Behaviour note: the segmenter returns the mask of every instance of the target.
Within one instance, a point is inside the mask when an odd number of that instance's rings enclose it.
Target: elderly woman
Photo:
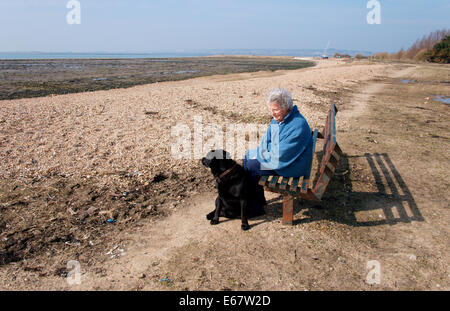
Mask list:
[[[271,91],[267,100],[267,104],[270,112],[273,118],[265,135],[262,139],[258,148],[254,150],[249,150],[243,160],[244,169],[249,170],[256,188],[257,199],[254,205],[251,209],[253,215],[261,215],[265,213],[263,207],[266,203],[263,187],[258,185],[259,178],[264,175],[278,175],[286,177],[298,177],[310,174],[310,168],[309,166],[312,155],[312,138],[310,128],[306,120],[300,113],[296,105],[293,105],[293,101],[290,93],[284,89],[279,88]]]

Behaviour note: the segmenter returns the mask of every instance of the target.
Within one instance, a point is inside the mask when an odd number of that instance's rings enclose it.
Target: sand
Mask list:
[[[0,108],[0,178],[39,178],[53,172],[68,175],[95,175],[118,171],[146,173],[170,167],[179,174],[186,174],[193,165],[190,161],[174,159],[170,150],[175,138],[170,135],[172,127],[178,124],[186,124],[192,128],[195,116],[201,116],[204,124],[223,125],[241,123],[245,121],[258,121],[267,116],[265,101],[269,91],[276,87],[282,87],[291,91],[296,105],[312,127],[320,126],[323,122],[329,103],[325,103],[321,97],[314,95],[314,88],[320,91],[341,91],[378,76],[389,69],[389,65],[376,64],[370,65],[347,64],[335,61],[319,61],[316,67],[301,70],[236,74],[198,78],[184,81],[157,83],[129,88],[36,98],[1,101]]]

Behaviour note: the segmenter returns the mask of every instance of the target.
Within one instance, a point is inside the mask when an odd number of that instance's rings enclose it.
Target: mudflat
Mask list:
[[[312,66],[313,62],[297,60],[289,57],[280,57],[213,56],[209,57],[177,58],[149,58],[127,59],[44,59],[22,60],[0,60],[0,99],[9,99],[44,96],[54,94],[62,94],[130,87],[136,85],[167,81],[174,81],[203,76],[232,73],[297,69]]]

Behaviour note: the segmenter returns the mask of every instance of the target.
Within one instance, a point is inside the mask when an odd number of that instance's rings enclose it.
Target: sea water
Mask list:
[[[437,95],[435,96],[434,97],[434,101],[436,101],[446,104],[450,104],[450,97],[448,97],[441,95]]]

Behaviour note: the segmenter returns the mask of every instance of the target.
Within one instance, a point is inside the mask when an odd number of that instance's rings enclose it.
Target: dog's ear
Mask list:
[[[211,159],[208,159],[204,157],[202,159],[202,164],[207,167],[210,167]]]

